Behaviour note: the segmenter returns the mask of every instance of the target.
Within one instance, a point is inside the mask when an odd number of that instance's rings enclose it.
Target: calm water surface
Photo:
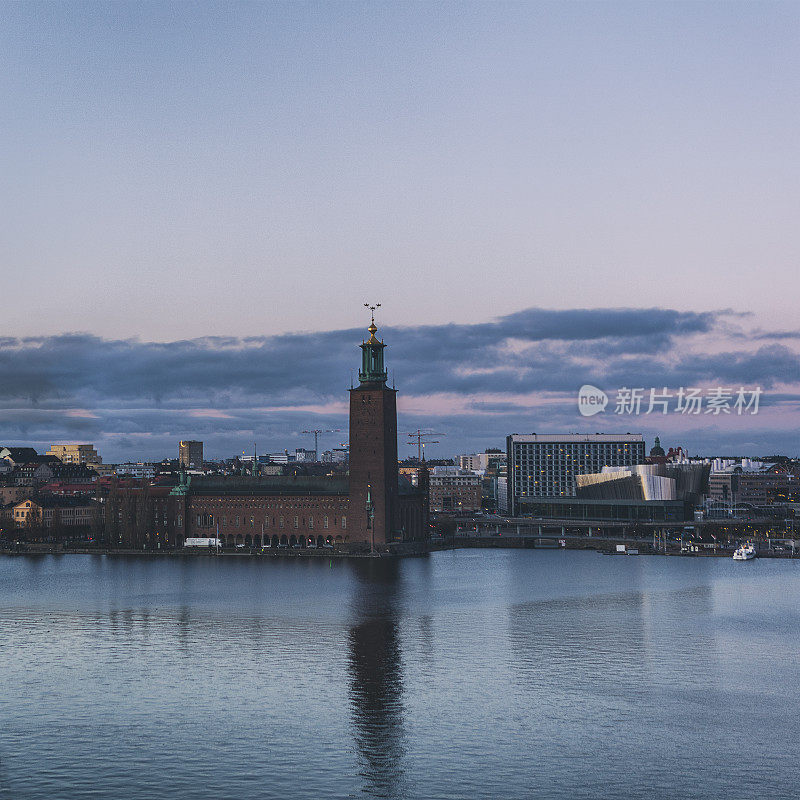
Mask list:
[[[224,800],[319,798],[797,798],[800,794],[799,561],[604,557],[593,553],[546,551],[456,551],[396,562],[223,558],[149,559],[72,556],[0,557],[0,799],[16,800],[94,798]]]

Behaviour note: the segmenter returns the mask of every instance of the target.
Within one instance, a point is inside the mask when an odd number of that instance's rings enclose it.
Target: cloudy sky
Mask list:
[[[210,456],[307,444],[304,427],[346,428],[346,391],[364,324],[363,301],[376,299],[401,399],[401,429],[428,427],[447,433],[443,453],[500,444],[506,432],[632,430],[699,451],[800,453],[797,274],[799,258],[800,7],[795,3],[225,3],[28,3],[4,3],[0,42],[0,99],[2,103],[0,241],[3,311],[0,321],[0,443],[95,440],[108,460],[172,455],[177,437],[203,438]],[[615,415],[613,398],[619,387],[688,387],[764,387],[759,415]],[[605,389],[613,399],[606,412],[588,420],[577,415],[576,395],[584,382]]]
[[[796,424],[800,410],[800,335],[791,331],[759,329],[750,315],[661,309],[555,310],[530,308],[486,323],[446,324],[383,328],[389,371],[401,392],[399,401],[400,431],[428,427],[445,435],[430,455],[502,445],[508,432],[644,432],[649,443],[659,433],[665,444],[681,445],[691,453],[758,454],[800,451]],[[113,339],[82,333],[0,340],[0,400],[6,440],[43,445],[59,439],[93,441],[109,459],[157,458],[173,454],[178,438],[201,438],[210,457],[232,455],[258,442],[260,451],[312,445],[303,429],[343,429],[321,441],[326,448],[347,440],[347,390],[352,371],[358,368],[363,328],[255,337],[208,337],[167,342]],[[583,419],[577,410],[578,389],[586,383],[606,391],[610,400],[605,412]],[[701,390],[699,414],[679,413],[677,396],[680,388]],[[616,402],[624,388],[645,390],[638,415]],[[728,412],[709,412],[708,396],[719,388],[729,390]],[[761,387],[757,412],[735,407],[735,394],[744,388],[746,401]],[[672,398],[650,409],[650,389]],[[400,454],[411,455],[414,449],[404,444]]]

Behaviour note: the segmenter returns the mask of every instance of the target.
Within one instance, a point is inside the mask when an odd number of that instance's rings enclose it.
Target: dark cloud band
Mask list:
[[[162,343],[104,339],[84,333],[26,339],[0,338],[0,441],[40,441],[90,437],[140,449],[142,456],[153,456],[157,445],[181,436],[202,436],[223,446],[256,436],[265,441],[283,441],[288,433],[310,427],[308,406],[344,401],[351,373],[358,369],[361,329],[246,338],[215,337]],[[576,427],[574,397],[579,386],[587,382],[611,390],[621,386],[662,387],[727,384],[768,387],[800,383],[800,361],[783,330],[779,335],[786,343],[764,344],[754,350],[742,335],[730,335],[733,314],[681,312],[669,309],[530,309],[484,323],[382,329],[381,333],[390,346],[386,359],[404,397],[446,394],[471,398],[457,420],[461,439],[499,436],[516,409],[521,419],[546,419],[551,430],[560,425]],[[513,395],[549,394],[564,401],[535,412],[516,405]],[[725,353],[687,354],[687,343],[713,337],[730,345]],[[346,427],[346,418],[339,408],[326,416],[326,427]],[[502,423],[487,425],[487,416],[502,418]],[[420,415],[409,423],[426,424]],[[191,415],[201,408],[208,416]]]

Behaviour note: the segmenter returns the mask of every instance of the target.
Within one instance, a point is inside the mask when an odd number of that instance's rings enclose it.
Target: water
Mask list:
[[[800,768],[796,752],[800,690],[798,596],[800,561],[607,557],[592,553],[547,551],[458,551],[393,562],[226,558],[151,559],[66,556],[0,558],[0,798],[11,800],[98,798],[212,800],[263,798],[674,798],[795,798],[800,795]]]

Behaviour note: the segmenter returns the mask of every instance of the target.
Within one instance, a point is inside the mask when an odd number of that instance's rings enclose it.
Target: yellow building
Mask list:
[[[20,528],[27,527],[32,527],[40,525],[42,520],[42,510],[41,506],[32,500],[28,499],[14,506],[13,511],[13,521],[15,526]]]
[[[54,444],[46,454],[54,456],[60,459],[64,464],[102,464],[102,459],[97,452],[92,444]]]
[[[13,521],[16,528],[34,528],[38,527],[49,528],[62,526],[71,527],[86,527],[92,523],[97,508],[97,504],[83,498],[50,498],[42,499],[38,502],[28,499],[18,504],[13,507]]]

